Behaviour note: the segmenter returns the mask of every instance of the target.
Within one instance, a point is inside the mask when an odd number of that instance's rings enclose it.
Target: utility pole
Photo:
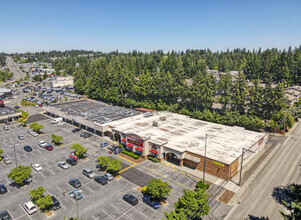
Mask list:
[[[243,160],[244,152],[247,151],[253,153],[257,153],[253,151],[250,151],[252,150],[242,148],[242,152],[241,161],[240,173],[239,184],[237,185],[241,186],[242,173],[243,165]]]
[[[78,220],[78,192],[76,195],[76,199],[77,213],[77,220]]]
[[[17,160],[16,155],[15,144],[14,146],[14,151],[15,163],[17,169]]]
[[[205,149],[204,158],[203,173],[203,182],[205,185],[205,171],[206,159],[206,155],[207,141],[207,133],[205,136]]]
[[[244,148],[242,148],[242,152],[241,161],[240,174],[239,182],[239,186],[241,186],[242,170],[243,166],[243,158],[244,152]]]

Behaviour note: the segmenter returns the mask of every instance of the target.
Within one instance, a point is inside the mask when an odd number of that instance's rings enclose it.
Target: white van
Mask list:
[[[59,122],[62,122],[63,120],[60,116],[59,118],[55,118],[50,122],[53,124],[55,124]]]

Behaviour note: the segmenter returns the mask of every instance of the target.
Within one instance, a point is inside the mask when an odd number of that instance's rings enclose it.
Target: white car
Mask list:
[[[58,122],[57,125],[59,126],[64,124],[64,122],[60,121],[62,122]]]
[[[42,168],[39,164],[35,164],[31,166],[36,170],[37,172],[38,170],[38,172],[42,170]]]
[[[109,173],[105,173],[103,176],[108,180],[110,181],[113,180],[113,175]]]
[[[20,135],[19,134],[18,139],[22,140],[25,139],[24,135]]]
[[[68,169],[70,167],[65,163],[67,162],[59,161],[58,164],[58,166],[64,169]]]
[[[31,135],[35,137],[38,136],[38,133],[34,132],[32,132]]]
[[[44,148],[48,145],[45,141],[41,140],[39,140],[38,143],[39,146]]]
[[[7,165],[12,163],[11,159],[6,157],[6,158],[3,159],[3,162]]]
[[[26,211],[28,214],[32,214],[38,211],[37,210],[37,209],[33,203],[34,202],[29,201],[31,202],[24,203],[23,206]]]

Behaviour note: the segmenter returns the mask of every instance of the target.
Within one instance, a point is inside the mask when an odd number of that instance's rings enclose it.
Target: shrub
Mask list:
[[[195,187],[197,189],[206,189],[206,190],[211,186],[207,184],[204,184],[201,180],[199,181],[198,181]]]
[[[122,153],[127,155],[135,159],[138,159],[140,156],[132,152],[126,151],[128,150],[123,150]]]
[[[161,161],[160,160],[154,157],[150,156],[148,156],[148,159],[152,161],[157,163]]]

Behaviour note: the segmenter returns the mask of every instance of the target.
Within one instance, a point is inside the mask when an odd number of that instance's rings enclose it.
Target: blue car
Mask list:
[[[160,203],[156,200],[154,199],[150,196],[144,196],[143,198],[143,202],[144,202],[150,206],[155,209],[159,209],[160,207]]]
[[[103,147],[107,146],[108,144],[108,143],[103,141],[103,142],[100,143],[100,146]]]
[[[81,199],[82,197],[82,190],[72,190],[68,193],[69,195],[69,196],[77,200]]]

